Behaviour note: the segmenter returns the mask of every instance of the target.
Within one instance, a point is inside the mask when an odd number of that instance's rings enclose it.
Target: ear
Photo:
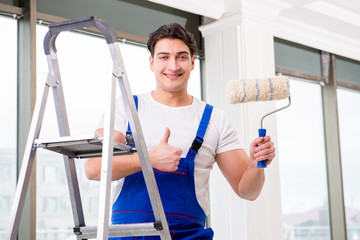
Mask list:
[[[149,66],[152,72],[155,72],[153,70],[153,66],[154,60],[152,56],[150,56],[149,59]]]
[[[195,66],[195,56],[192,56],[191,62],[192,68],[191,66],[191,70],[193,70]]]

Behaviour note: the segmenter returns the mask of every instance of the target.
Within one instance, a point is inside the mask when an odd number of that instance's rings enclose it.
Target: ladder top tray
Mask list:
[[[101,157],[104,139],[103,137],[91,135],[86,135],[84,136],[68,136],[56,138],[48,139],[36,139],[34,142],[34,147],[46,149],[55,152],[75,158],[86,158]],[[125,155],[135,153],[137,148],[133,148],[118,142],[114,142],[113,151],[113,156],[120,155]]]

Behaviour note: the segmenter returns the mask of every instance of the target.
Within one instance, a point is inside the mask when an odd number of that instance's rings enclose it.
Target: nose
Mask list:
[[[176,71],[180,69],[180,65],[178,63],[176,58],[171,58],[168,63],[168,69],[172,71]]]

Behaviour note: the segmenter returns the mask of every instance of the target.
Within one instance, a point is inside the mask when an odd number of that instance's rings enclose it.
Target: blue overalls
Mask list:
[[[195,191],[194,174],[194,160],[198,150],[201,147],[212,111],[213,107],[207,104],[201,119],[195,139],[185,158],[181,158],[177,171],[169,172],[161,171],[154,168],[154,172],[169,227],[172,239],[192,240],[199,239],[209,240],[213,238],[213,232],[211,228],[204,229],[205,225],[206,215],[197,200]],[[112,224],[151,222],[155,221],[142,172],[140,171],[125,178],[122,190],[114,204],[112,210]],[[144,237],[131,237],[111,238],[114,240],[136,239],[151,240],[160,239],[160,236],[148,236]],[[137,99],[135,101],[137,107]]]

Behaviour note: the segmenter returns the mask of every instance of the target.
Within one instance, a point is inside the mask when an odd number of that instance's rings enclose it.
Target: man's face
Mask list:
[[[186,44],[182,40],[165,38],[158,41],[155,46],[154,52],[154,56],[150,58],[150,69],[154,72],[156,79],[156,86],[158,90],[161,90],[171,92],[187,91],[187,85],[189,77],[191,72],[194,68],[195,57],[190,55],[190,50]]]

